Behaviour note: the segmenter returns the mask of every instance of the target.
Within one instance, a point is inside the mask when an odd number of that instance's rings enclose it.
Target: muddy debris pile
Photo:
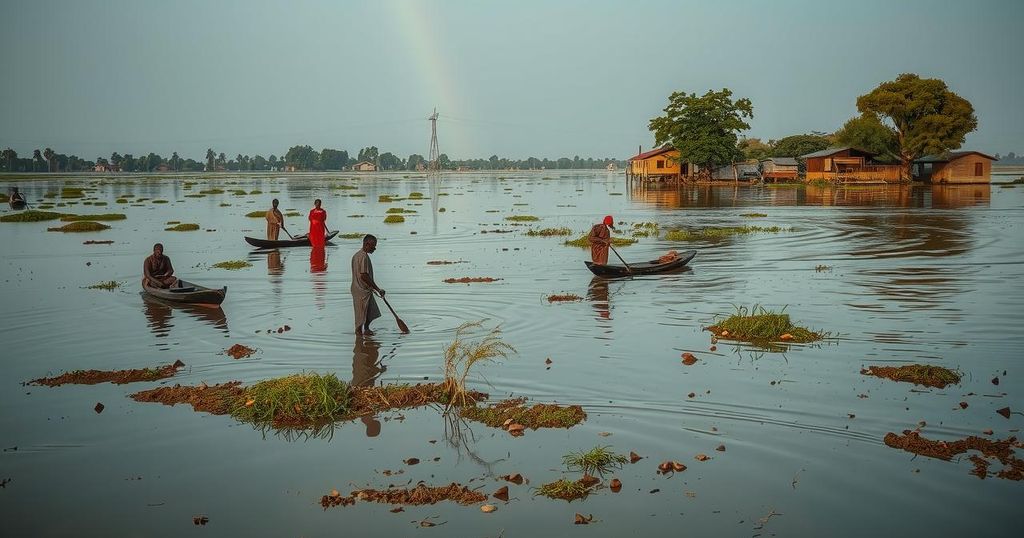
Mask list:
[[[178,359],[172,364],[152,368],[115,370],[78,370],[67,372],[59,376],[41,378],[29,381],[25,384],[54,387],[66,384],[79,384],[90,385],[102,383],[124,384],[138,382],[154,381],[171,377],[181,368],[186,365]]]
[[[321,497],[320,504],[325,510],[329,507],[354,505],[358,501],[408,506],[432,505],[444,501],[449,501],[464,505],[470,505],[485,501],[488,497],[484,494],[470,489],[466,486],[453,482],[446,486],[433,487],[421,482],[411,489],[405,488],[392,488],[384,490],[369,489],[355,490],[347,496],[342,496],[336,489],[327,495]]]
[[[906,382],[940,389],[952,384],[959,384],[962,376],[958,372],[939,366],[912,364],[895,367],[889,366],[871,366],[859,372],[863,375],[868,375],[888,379],[899,382]]]
[[[130,395],[133,400],[140,402],[150,402],[173,406],[180,403],[191,405],[195,411],[221,415],[228,414],[236,402],[242,397],[243,391],[238,380],[210,386],[205,384],[198,386],[184,386],[177,384],[171,387],[162,387],[138,392]]]
[[[516,398],[503,401],[487,406],[471,406],[463,407],[460,411],[460,415],[466,419],[482,423],[488,426],[504,429],[515,436],[522,435],[526,428],[536,430],[542,428],[569,428],[579,424],[585,420],[587,416],[580,405],[561,406],[554,404],[535,404],[527,407],[525,398]]]
[[[256,353],[257,350],[241,344],[235,344],[223,352],[234,359],[239,359],[246,358]]]
[[[487,283],[494,282],[502,280],[501,278],[483,277],[463,277],[459,278],[449,278],[442,281],[445,283],[453,284],[458,283],[463,283],[467,284],[472,283]]]
[[[550,295],[545,299],[550,303],[561,302],[574,302],[581,301],[584,299],[578,295],[572,294],[556,294]]]
[[[975,436],[971,436],[953,441],[940,441],[923,438],[918,431],[904,430],[902,436],[891,432],[884,437],[884,442],[887,446],[920,455],[949,461],[955,456],[972,450],[980,452],[984,457],[973,455],[968,458],[974,463],[974,468],[970,473],[983,479],[990,475],[987,468],[992,464],[991,458],[997,460],[1005,467],[993,475],[999,478],[1016,481],[1024,480],[1024,460],[1017,458],[1014,448],[1024,448],[1024,444],[1017,442],[1016,437],[1010,437],[1004,440],[991,440]]]

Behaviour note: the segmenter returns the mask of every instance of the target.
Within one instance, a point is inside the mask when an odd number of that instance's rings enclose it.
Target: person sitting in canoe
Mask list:
[[[178,279],[173,275],[174,270],[169,257],[163,255],[163,246],[160,242],[153,246],[153,254],[145,259],[144,264],[144,272],[143,285],[145,286],[164,289],[172,287],[178,283]]]
[[[588,241],[591,247],[592,262],[596,264],[607,265],[609,252],[609,246],[611,242],[610,228],[614,229],[614,221],[612,215],[604,216],[603,222],[594,225],[588,237]]]
[[[314,209],[311,210],[308,217],[310,223],[308,236],[311,246],[315,248],[322,248],[325,246],[326,224],[327,212],[321,208],[321,200],[317,198],[314,202]]]
[[[275,198],[272,201],[272,208],[268,210],[265,217],[267,221],[267,240],[278,240],[279,233],[283,226],[283,215],[278,208],[279,204],[279,200]]]
[[[9,203],[13,205],[14,204],[21,204],[25,203],[25,199],[23,195],[19,191],[18,187],[11,187],[11,193],[9,197]]]

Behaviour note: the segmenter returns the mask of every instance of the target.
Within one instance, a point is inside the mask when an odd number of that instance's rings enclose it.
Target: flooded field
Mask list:
[[[1019,438],[1024,419],[1024,331],[1024,186],[884,187],[743,186],[630,188],[619,173],[547,171],[447,175],[437,181],[418,176],[360,174],[169,177],[129,176],[17,180],[33,209],[80,215],[124,213],[101,231],[61,233],[62,221],[0,223],[3,358],[0,362],[0,513],[11,536],[51,534],[180,536],[199,524],[218,535],[540,536],[571,533],[596,536],[653,535],[861,535],[881,527],[885,534],[1000,535],[1014,527],[1024,484],[998,475],[1006,463],[992,456],[976,474],[980,452],[958,452],[943,460],[902,450],[917,437],[940,441]],[[381,412],[309,431],[256,428],[231,416],[130,399],[129,394],[165,387],[259,381],[301,373],[333,374],[355,387],[443,382],[444,352],[461,323],[485,319],[518,353],[472,370],[467,388],[490,394],[485,404],[511,398],[581,407],[587,418],[576,427],[515,430],[444,415],[442,403]],[[698,250],[686,271],[605,281],[586,270],[590,250],[566,245],[610,213],[630,245],[616,248],[627,261],[648,261],[670,251]],[[171,307],[139,297],[140,265],[159,241],[182,279],[229,290],[220,309]],[[349,261],[366,232],[382,239],[372,258],[377,280],[411,332],[401,335],[385,305],[372,337],[354,336]],[[292,235],[305,231],[313,198],[323,198],[328,228],[342,232],[320,257],[303,247],[260,252],[242,240],[265,235],[262,213],[276,196]],[[790,315],[793,323],[827,336],[815,342],[743,342],[704,330],[755,304]],[[570,502],[537,495],[542,485],[582,478],[562,456],[596,448],[643,459],[614,463],[586,498]],[[940,388],[861,373],[910,363],[944,367],[959,375]],[[110,384],[29,385],[25,382],[77,370],[139,370]],[[364,490],[415,487],[428,486],[403,498],[453,494],[455,500],[417,506]],[[491,495],[507,485],[507,501]],[[1013,440],[1002,449],[1024,454]]]

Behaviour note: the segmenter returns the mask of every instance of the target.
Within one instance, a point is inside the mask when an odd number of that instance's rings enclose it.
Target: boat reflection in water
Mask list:
[[[175,325],[171,322],[175,311],[186,313],[190,316],[203,322],[208,323],[218,330],[224,333],[224,337],[229,337],[229,331],[226,314],[220,306],[210,307],[165,302],[147,294],[142,294],[145,314],[147,318],[149,327],[156,337],[165,337],[169,335],[171,328]]]
[[[354,387],[373,386],[375,382],[386,369],[380,359],[380,343],[369,336],[361,335],[356,335],[353,351],[352,368],[352,379],[350,385]],[[366,437],[377,437],[381,430],[381,422],[374,416],[367,415],[360,418],[366,428]]]

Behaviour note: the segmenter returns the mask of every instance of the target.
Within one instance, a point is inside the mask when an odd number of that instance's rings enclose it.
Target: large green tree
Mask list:
[[[748,98],[732,99],[732,93],[727,87],[718,92],[711,90],[699,97],[695,93],[673,92],[669,98],[669,105],[664,109],[665,115],[649,120],[649,129],[655,134],[655,145],[669,143],[680,152],[680,159],[697,164],[702,175],[707,179],[715,167],[733,162],[743,155],[737,147],[738,133],[750,128],[743,118],[753,118],[752,102]]]
[[[319,159],[319,154],[309,145],[294,146],[289,149],[284,158],[287,164],[295,166],[300,170],[314,170]]]
[[[895,132],[892,128],[881,122],[876,114],[866,113],[858,117],[852,118],[845,123],[842,128],[833,135],[837,144],[853,147],[873,153],[879,156],[879,160],[893,162],[899,159],[899,149]]]
[[[977,129],[977,118],[970,102],[950,90],[944,81],[937,79],[924,79],[915,74],[900,74],[895,80],[882,83],[869,93],[861,96],[856,100],[859,112],[877,115],[880,119],[889,121],[895,133],[898,155],[904,179],[910,179],[910,168],[914,160],[928,154],[939,154],[961,147],[965,140],[966,135]]]

